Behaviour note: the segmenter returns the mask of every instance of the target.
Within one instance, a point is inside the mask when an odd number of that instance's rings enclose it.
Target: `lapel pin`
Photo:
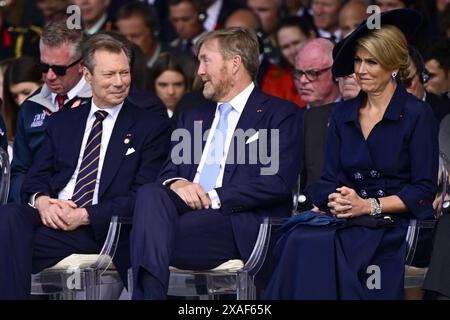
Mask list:
[[[70,108],[77,108],[81,103],[81,99],[76,99],[78,100],[75,100],[73,104],[72,104]]]
[[[124,144],[129,144],[131,140],[131,135],[132,134],[128,133],[125,138],[124,140]]]
[[[257,113],[261,113],[262,111],[262,109],[257,109],[256,111]]]

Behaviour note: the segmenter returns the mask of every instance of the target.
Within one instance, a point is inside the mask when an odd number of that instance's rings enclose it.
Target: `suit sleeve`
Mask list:
[[[26,175],[32,164],[33,155],[29,147],[29,142],[25,133],[25,118],[24,111],[27,105],[26,102],[19,110],[16,128],[16,134],[13,149],[13,158],[11,166],[11,179],[9,197],[8,203],[9,202],[21,203],[21,189]]]
[[[301,157],[301,139],[299,139],[301,132],[303,113],[301,110],[296,107],[287,112],[275,112],[269,128],[265,128],[278,130],[279,136],[278,142],[275,138],[274,144],[278,144],[278,149],[272,145],[269,138],[267,150],[274,150],[274,153],[270,155],[272,158],[271,166],[278,160],[278,170],[273,174],[264,175],[260,173],[249,177],[244,183],[238,183],[232,182],[216,189],[221,202],[222,212],[233,212],[248,211],[286,201],[291,197],[294,184],[297,179],[300,168],[299,164]],[[289,106],[277,105],[276,108],[289,108]]]
[[[439,156],[437,132],[437,125],[431,109],[426,106],[422,110],[412,130],[412,135],[409,142],[410,147],[410,151],[409,155],[410,159],[411,175],[410,183],[404,185],[397,195],[405,204],[413,215],[417,218],[422,219],[429,218],[429,209],[435,197],[437,190],[438,162]]]
[[[341,140],[336,123],[334,113],[331,114],[330,121],[330,125],[328,129],[327,140],[324,164],[320,179],[310,185],[307,189],[307,194],[312,203],[323,210],[327,209],[328,194],[333,193],[338,186],[338,175],[340,171],[341,165],[339,157],[341,146]]]
[[[147,183],[154,182],[157,177],[162,164],[167,154],[169,135],[169,122],[161,118],[159,122],[153,124],[149,123],[145,125],[154,128],[147,134],[140,156],[139,166],[135,174],[134,181],[130,187],[128,193],[107,199],[102,201],[98,204],[86,207],[89,215],[91,225],[94,231],[95,236],[98,240],[103,236],[106,231],[112,216],[116,215],[121,216],[131,216],[133,212],[136,193],[139,187]]]
[[[53,139],[55,136],[53,133],[53,125],[56,115],[50,119],[50,120],[46,129],[43,143],[35,158],[33,163],[27,173],[22,174],[21,182],[23,179],[23,184],[21,190],[21,203],[28,203],[30,196],[35,193],[39,192],[44,193],[52,197],[58,196],[52,192],[49,179],[54,173],[55,144]],[[21,186],[17,186],[20,190]]]
[[[172,132],[170,144],[170,151],[167,155],[167,157],[164,162],[159,173],[159,176],[157,180],[158,183],[163,184],[167,180],[175,178],[180,177],[179,169],[178,164],[174,163],[172,157],[172,150],[174,150],[175,145],[179,143],[177,139],[177,133],[182,131],[176,131],[180,129],[184,131],[184,113],[181,113],[177,122],[176,129]],[[182,157],[182,153],[180,156]]]

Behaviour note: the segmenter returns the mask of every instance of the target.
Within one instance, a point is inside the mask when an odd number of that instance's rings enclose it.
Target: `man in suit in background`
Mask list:
[[[93,97],[90,102],[77,108],[55,114],[48,124],[45,140],[23,184],[22,195],[23,204],[10,204],[0,208],[0,299],[25,299],[30,293],[30,275],[53,265],[70,254],[77,253],[99,253],[105,239],[112,215],[132,215],[135,193],[139,186],[155,180],[159,169],[166,156],[169,124],[153,112],[134,106],[126,100],[131,82],[130,67],[131,53],[126,45],[112,36],[100,33],[92,36],[83,47],[84,77],[92,87]],[[128,267],[128,240],[122,238],[114,262],[123,278]]]
[[[172,153],[161,170],[158,183],[145,185],[138,193],[135,209],[132,233],[132,260],[134,288],[133,297],[137,299],[163,299],[167,291],[170,265],[185,269],[203,270],[213,268],[230,259],[248,259],[255,244],[260,224],[265,216],[287,217],[292,209],[291,191],[299,170],[300,149],[299,140],[302,112],[295,104],[264,94],[253,84],[258,68],[258,42],[254,32],[243,28],[231,28],[208,33],[199,39],[196,50],[200,65],[198,71],[204,85],[203,94],[209,100],[206,104],[188,110],[180,116],[177,129],[172,136],[173,141],[184,135],[179,143],[173,145]],[[263,164],[262,155],[252,162],[257,146],[261,152],[266,146],[272,159]],[[245,130],[249,133],[242,139],[238,138]],[[209,129],[208,139],[202,134]],[[187,147],[180,152],[179,146]]]
[[[83,40],[82,30],[76,29],[68,29],[66,23],[66,16],[53,20],[45,26],[39,45],[40,51],[40,65],[43,75],[44,85],[22,104],[17,117],[17,125],[13,151],[13,159],[11,167],[11,184],[9,198],[9,202],[20,203],[20,190],[25,176],[35,159],[37,153],[43,142],[48,121],[53,114],[61,110],[78,106],[88,101],[92,95],[90,86],[82,76],[81,51],[81,44]]]
[[[307,103],[307,110],[304,117],[303,134],[304,142],[302,146],[304,150],[303,154],[304,158],[302,174],[302,185],[307,186],[319,178],[323,167],[323,158],[326,142],[329,116],[335,103],[340,100],[339,88],[332,75],[331,68],[333,61],[332,53],[333,49],[333,44],[327,39],[319,38],[310,40],[303,45],[296,57],[295,64],[295,68],[293,72],[295,84],[302,100]]]

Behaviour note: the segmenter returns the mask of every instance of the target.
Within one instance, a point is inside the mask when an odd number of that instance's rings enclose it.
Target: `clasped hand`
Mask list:
[[[339,218],[350,218],[358,216],[368,214],[368,202],[357,194],[355,190],[344,186],[343,187],[337,188],[335,193],[331,193],[328,197],[328,206],[332,214]]]
[[[66,231],[74,230],[81,225],[88,224],[88,214],[85,208],[77,208],[77,205],[72,201],[51,198],[47,196],[40,196],[36,201],[36,206],[40,215],[42,223],[49,228],[58,229]]]

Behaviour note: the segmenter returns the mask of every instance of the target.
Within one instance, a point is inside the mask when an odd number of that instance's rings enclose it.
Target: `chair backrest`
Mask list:
[[[5,204],[7,201],[9,192],[10,180],[10,164],[8,155],[6,151],[1,148],[0,149],[0,200],[0,204]]]

